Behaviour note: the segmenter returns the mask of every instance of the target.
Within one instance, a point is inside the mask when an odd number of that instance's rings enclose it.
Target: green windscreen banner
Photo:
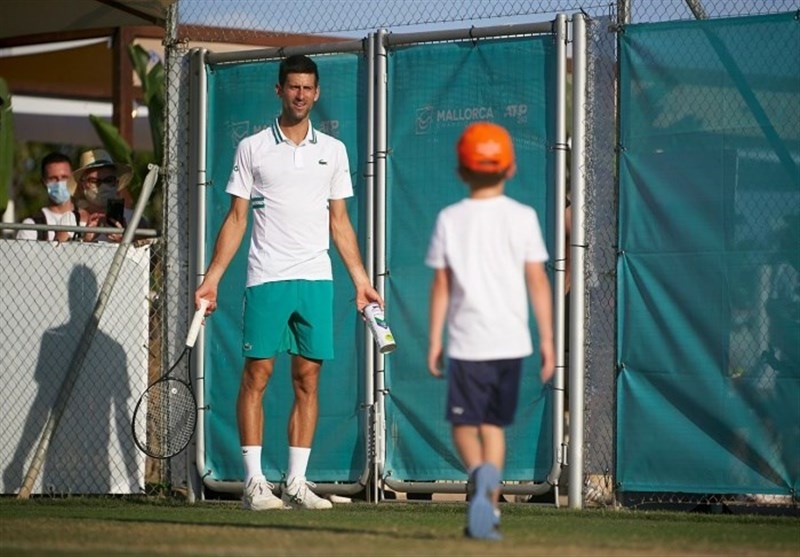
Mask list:
[[[800,483],[800,161],[800,26],[795,13],[758,17],[626,26],[620,37],[620,148],[618,293],[617,480],[622,491],[647,492],[797,494]]]
[[[519,171],[507,184],[506,195],[536,208],[549,250],[553,254],[552,213],[552,146],[555,70],[553,38],[548,36],[415,45],[390,51],[388,63],[389,82],[387,180],[387,316],[399,348],[386,358],[386,473],[393,481],[463,480],[467,478],[452,444],[449,424],[445,419],[446,381],[433,378],[427,371],[428,305],[432,271],[423,263],[437,214],[442,208],[467,196],[467,190],[456,174],[455,144],[463,129],[472,121],[487,120],[506,126],[514,139]],[[508,452],[504,480],[544,480],[553,460],[551,392],[540,385],[538,352],[526,359],[515,424],[507,430]],[[534,345],[538,349],[535,322],[531,316]]]
[[[308,474],[314,481],[354,481],[364,469],[366,461],[362,403],[364,399],[363,330],[355,309],[352,282],[332,245],[334,281],[335,359],[324,363],[320,379],[319,418]],[[281,110],[275,87],[278,80],[278,59],[207,67],[208,90],[207,131],[207,176],[211,186],[206,189],[206,260],[210,262],[217,235],[230,205],[230,198],[225,189],[233,164],[236,146],[241,139],[270,125]],[[244,476],[235,410],[238,390],[244,362],[241,350],[242,305],[246,276],[246,265],[250,228],[220,283],[218,309],[206,322],[204,397],[206,406],[203,416],[207,477],[221,481],[241,481]],[[363,92],[365,79],[363,58],[354,54],[338,54],[315,57],[319,69],[321,95],[310,116],[314,127],[343,141],[347,147],[355,194],[347,203],[354,229],[363,231],[364,196],[362,176],[364,145],[360,143],[365,128]],[[264,398],[265,416],[262,467],[269,480],[278,481],[287,470],[287,424],[294,397],[291,383],[290,358],[284,354],[276,359],[274,372]],[[362,231],[359,236],[363,251]]]

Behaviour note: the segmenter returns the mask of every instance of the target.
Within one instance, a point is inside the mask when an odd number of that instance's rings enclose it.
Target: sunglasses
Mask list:
[[[118,178],[114,176],[110,176],[102,179],[93,178],[89,178],[85,179],[85,183],[91,186],[96,187],[100,185],[114,185],[118,182]]]

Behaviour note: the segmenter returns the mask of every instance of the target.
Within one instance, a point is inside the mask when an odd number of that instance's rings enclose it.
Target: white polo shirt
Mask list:
[[[535,209],[504,196],[483,199],[466,199],[445,208],[439,213],[425,261],[428,266],[437,269],[450,269],[451,285],[447,324],[447,353],[449,357],[464,360],[486,360],[520,358],[532,354],[532,344],[528,321],[529,301],[525,273],[525,262],[545,262],[548,258]]]
[[[248,260],[247,286],[282,280],[332,280],[331,264],[328,252],[330,242],[329,221],[329,200],[352,197],[353,189],[346,149],[342,142],[313,128],[310,124],[308,134],[298,146],[283,135],[276,119],[271,126],[242,140],[238,145],[233,169],[226,188],[226,193],[250,200],[253,219]]]

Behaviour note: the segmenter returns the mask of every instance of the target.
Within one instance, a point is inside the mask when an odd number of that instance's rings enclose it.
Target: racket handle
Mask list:
[[[195,313],[189,329],[186,341],[186,346],[192,348],[195,343],[201,327],[206,310],[209,304],[207,300],[200,298],[200,307]]]

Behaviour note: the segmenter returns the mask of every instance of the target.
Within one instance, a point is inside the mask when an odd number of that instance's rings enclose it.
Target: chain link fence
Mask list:
[[[627,252],[618,268],[638,266],[631,243],[641,245],[642,236],[662,254],[662,263],[679,252],[688,266],[680,278],[691,283],[712,282],[692,304],[681,294],[688,323],[681,343],[671,347],[672,354],[693,354],[692,362],[713,362],[714,367],[686,371],[705,372],[694,392],[705,392],[702,403],[708,412],[704,434],[693,440],[688,427],[678,444],[690,462],[693,454],[708,451],[709,440],[725,446],[715,478],[728,485],[727,494],[637,493],[623,496],[625,504],[640,505],[668,502],[685,506],[730,509],[737,505],[797,504],[784,489],[786,478],[797,471],[796,430],[797,386],[797,359],[783,351],[782,361],[772,362],[783,337],[792,337],[795,347],[800,339],[796,317],[776,325],[771,316],[770,298],[781,296],[787,313],[797,313],[797,295],[777,294],[772,274],[785,271],[790,254],[798,250],[797,217],[798,208],[797,135],[800,113],[797,102],[797,57],[798,47],[796,14],[788,9],[788,17],[721,21],[716,25],[672,25],[632,31],[623,38],[628,56],[620,62],[622,99],[628,101],[620,127],[629,133],[628,145],[620,141],[620,188],[668,192],[687,201],[679,203],[684,216],[675,219],[671,241],[643,231],[659,219],[650,213],[650,223],[627,235]],[[617,408],[624,408],[625,377],[634,342],[646,344],[655,360],[658,342],[643,342],[643,336],[629,334],[619,333],[620,343]],[[661,408],[656,420],[668,422],[674,409],[696,417],[687,403],[694,393],[677,389],[664,394],[671,405]],[[629,193],[618,214],[631,231],[636,213],[645,206]],[[628,314],[638,291],[656,289],[633,287],[621,276],[618,281]],[[624,485],[622,469],[635,449],[624,450],[618,440],[617,485]],[[703,468],[684,474],[677,465],[670,477],[709,478]],[[650,207],[662,205],[664,198],[639,191]],[[619,421],[617,438],[623,441],[631,423]],[[775,239],[794,229],[794,243]],[[656,458],[645,442],[634,448]],[[754,493],[729,493],[747,485]],[[704,325],[713,323],[713,334],[704,334]],[[753,480],[752,470],[770,480]],[[674,480],[672,492],[687,483]],[[673,333],[678,312],[671,314]],[[781,58],[785,61],[772,67],[770,61]],[[645,411],[636,418],[646,422]],[[722,376],[712,374],[719,367]]]
[[[363,37],[379,28],[400,32],[553,20],[557,14],[583,12],[589,19],[587,167],[586,228],[586,297],[585,500],[602,504],[614,504],[615,347],[617,171],[616,36],[620,24],[717,18],[797,11],[797,0],[754,1],[744,0],[634,0],[613,2],[466,0],[388,0],[378,3],[367,0],[272,0],[180,0],[169,11],[165,42],[167,82],[166,98],[165,157],[161,164],[162,223],[158,238],[137,247],[129,281],[116,286],[118,300],[100,325],[101,332],[122,345],[121,350],[94,346],[97,361],[88,366],[77,388],[84,398],[61,424],[66,437],[53,448],[72,443],[76,446],[48,464],[38,492],[139,493],[151,487],[167,485],[196,494],[200,486],[192,486],[194,459],[188,452],[167,462],[144,459],[133,447],[126,424],[138,396],[149,381],[158,376],[179,356],[193,306],[192,233],[190,190],[204,180],[189,168],[190,71],[189,46],[199,25],[205,27],[202,38],[247,47],[256,30],[274,37],[274,46],[283,46],[293,35],[303,35],[310,42],[342,37]],[[48,250],[44,244],[4,241],[3,296],[18,305],[15,316],[4,310],[3,381],[7,385],[5,413],[13,417],[0,433],[6,494],[16,491],[46,413],[27,414],[33,404],[46,409],[70,356],[69,347],[76,344],[92,293],[88,285],[101,283],[110,264],[110,250],[68,245]],[[82,309],[54,308],[50,299],[72,300],[71,272],[79,273]],[[720,495],[691,498],[661,494],[654,497],[660,502],[722,504],[728,500]],[[18,273],[33,261],[40,268],[62,269],[46,280]],[[129,372],[126,389],[113,364],[114,353],[124,355]],[[59,339],[59,348],[40,355],[39,339],[50,339],[49,330]],[[25,346],[28,352],[10,355],[11,346]],[[136,325],[126,326],[122,316],[135,315]],[[21,369],[29,367],[30,380],[20,381]],[[20,323],[32,324],[33,329],[19,327]]]
[[[246,41],[248,32],[253,29],[267,30],[275,35],[275,46],[282,45],[281,35],[300,34],[321,35],[321,42],[330,37],[361,37],[379,28],[400,32],[550,20],[557,14],[581,12],[589,17],[589,42],[587,107],[587,168],[582,169],[587,179],[586,216],[586,311],[585,476],[584,496],[587,501],[605,504],[614,503],[615,388],[616,384],[615,322],[617,241],[616,153],[617,113],[616,101],[617,71],[616,34],[622,24],[716,18],[783,12],[797,9],[797,3],[789,0],[770,2],[687,0],[596,2],[576,2],[555,0],[547,2],[421,1],[386,1],[377,6],[367,1],[285,2],[230,1],[223,6],[212,2],[181,0],[179,7],[179,23],[213,26],[220,40],[237,43]],[[662,495],[661,502],[684,502],[686,498]],[[700,498],[703,503],[718,503],[712,495]],[[759,36],[753,40],[768,40]],[[178,109],[173,114],[186,112]]]
[[[479,26],[553,19],[557,13],[583,12],[593,19],[622,17],[626,22],[635,23],[727,17],[783,12],[797,9],[796,3],[790,0],[762,1],[740,0],[624,0],[613,1],[535,0],[441,0],[436,2],[423,0],[386,0],[377,5],[369,0],[328,0],[322,3],[311,0],[229,0],[222,2],[211,0],[180,0],[179,23],[217,27],[221,40],[244,44],[248,31],[261,30],[276,34],[293,34],[362,36],[381,28],[397,32],[406,32],[410,29],[459,28],[471,25]]]
[[[34,494],[138,494],[162,478],[159,463],[149,462],[135,449],[130,432],[130,421],[137,398],[149,381],[161,374],[160,339],[161,308],[158,300],[163,264],[160,240],[143,240],[128,249],[102,312],[96,303],[110,272],[118,244],[5,240],[0,243],[0,295],[4,301],[2,365],[0,377],[6,387],[1,395],[4,414],[0,440],[3,493],[16,493],[29,475],[35,482],[30,486]],[[52,434],[40,460],[34,460],[47,424],[53,424]]]

